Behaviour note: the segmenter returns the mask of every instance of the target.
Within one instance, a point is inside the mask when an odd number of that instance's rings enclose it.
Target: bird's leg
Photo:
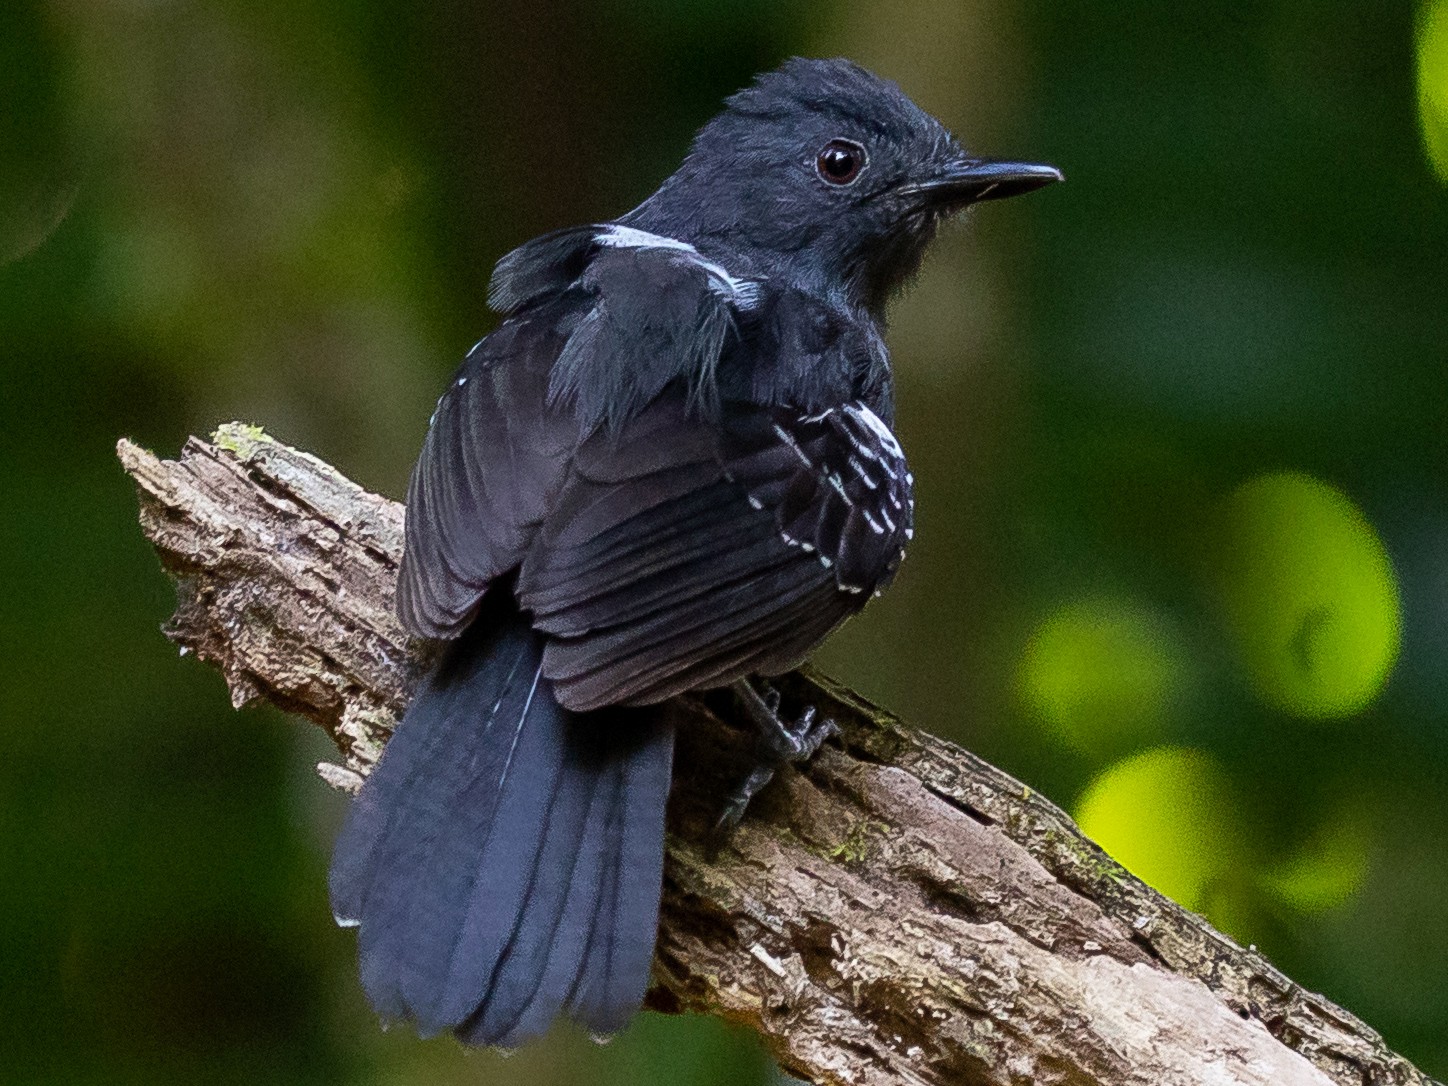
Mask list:
[[[839,732],[836,724],[831,718],[820,718],[815,706],[807,706],[794,721],[785,720],[779,713],[780,695],[773,687],[763,684],[763,694],[747,679],[740,679],[731,687],[757,729],[756,748],[759,760],[741,784],[730,794],[715,826],[716,836],[727,836],[739,823],[750,801],[773,777],[778,768],[786,764],[806,761],[814,755],[825,740]]]

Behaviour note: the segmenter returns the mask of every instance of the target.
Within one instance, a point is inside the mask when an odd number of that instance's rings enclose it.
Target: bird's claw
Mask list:
[[[781,702],[781,695],[776,687],[766,684],[761,684],[763,688],[762,698],[769,713],[778,719]],[[809,707],[805,712],[812,713],[814,707]]]
[[[816,707],[812,705],[806,707],[793,723],[787,722],[775,715],[780,728],[776,735],[763,737],[766,743],[774,740],[777,744],[771,749],[781,761],[795,762],[806,761],[813,757],[823,743],[840,732],[838,726],[831,717],[820,718]],[[778,699],[777,693],[774,699],[777,705]]]
[[[813,757],[825,741],[840,732],[833,718],[821,718],[815,706],[807,706],[794,721],[785,720],[780,714],[781,698],[778,690],[766,684],[762,693],[746,680],[740,680],[735,689],[748,714],[757,726],[756,749],[759,759],[748,775],[729,796],[715,824],[714,833],[716,841],[728,836],[741,820],[752,798],[767,785],[781,766],[806,761]]]

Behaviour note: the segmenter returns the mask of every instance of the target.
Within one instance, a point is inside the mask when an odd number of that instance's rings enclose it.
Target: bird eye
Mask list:
[[[865,163],[865,150],[860,144],[842,139],[833,139],[822,148],[816,159],[816,169],[819,176],[827,183],[838,186],[848,185],[856,179]]]

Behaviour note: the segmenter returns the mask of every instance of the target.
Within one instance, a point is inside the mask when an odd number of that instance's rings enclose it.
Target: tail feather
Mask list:
[[[605,1024],[605,1001],[603,996],[608,986],[609,949],[612,935],[619,877],[619,830],[621,815],[622,774],[618,774],[605,815],[599,828],[603,857],[600,874],[599,895],[578,969],[567,998],[568,1013],[574,1020],[588,1022],[601,1032],[610,1032],[611,1027]]]
[[[478,1004],[480,994],[490,990],[492,978],[516,926],[541,924],[546,905],[530,903],[527,891],[547,845],[548,819],[557,804],[568,737],[566,714],[539,701],[540,670],[533,664],[500,701],[493,720],[507,720],[516,714],[517,725],[496,734],[489,753],[501,753],[501,757],[483,758],[439,831],[430,864],[414,874],[414,908],[404,957],[403,995],[422,1032],[432,1033],[462,1022]],[[482,808],[490,812],[475,823],[467,812]]]
[[[340,921],[359,928],[360,977],[374,1007],[385,1020],[403,1019],[412,1013],[403,987],[418,967],[410,959],[409,943],[418,927],[432,933],[438,926],[437,908],[426,908],[419,916],[417,896],[428,866],[438,858],[440,836],[463,820],[472,831],[485,833],[493,810],[489,803],[462,804],[459,797],[471,782],[489,771],[478,763],[504,753],[493,732],[496,714],[470,704],[469,689],[492,688],[505,693],[525,659],[523,645],[498,643],[481,645],[475,654],[460,646],[422,687],[380,762],[358,796],[336,845],[329,879],[333,911]],[[476,873],[465,863],[434,878],[427,889],[434,903],[468,890]]]
[[[644,931],[632,918],[649,909],[656,917],[662,876],[663,853],[657,846],[663,832],[663,811],[648,803],[648,796],[668,791],[671,767],[672,735],[662,741],[654,738],[652,756],[631,758],[620,767],[622,779],[617,798],[613,850],[612,909],[608,912],[600,911],[600,921],[606,914],[611,922],[601,928],[590,950],[591,960],[595,947],[602,967],[602,979],[595,975],[578,1014],[597,1031],[608,1033],[622,1028],[637,1009],[645,993],[656,942],[656,930]]]
[[[377,871],[380,848],[399,812],[397,795],[411,795],[417,782],[448,749],[464,750],[475,737],[474,721],[455,707],[465,684],[446,685],[440,673],[422,686],[409,709],[409,716],[433,721],[426,736],[409,734],[407,741],[394,741],[386,747],[386,771],[379,767],[353,803],[334,851],[329,874],[329,892],[334,915],[340,926],[358,926]]]
[[[423,1035],[433,1035],[452,1024],[436,1012],[461,917],[476,894],[493,892],[485,883],[508,877],[509,869],[488,869],[480,863],[520,742],[538,732],[529,697],[537,665],[530,665],[526,634],[509,630],[476,646],[462,644],[414,703],[363,793],[374,792],[374,802],[389,811],[386,827],[373,848],[371,877],[360,915],[359,948],[362,982],[375,1008],[386,1018],[414,1018]],[[407,775],[389,773],[393,745],[409,755],[419,746],[422,753],[407,758]],[[527,767],[546,774],[551,760],[547,751],[528,748]],[[337,852],[346,851],[346,832]]]
[[[542,641],[510,605],[481,616],[419,693],[353,807],[334,854],[330,880],[333,909],[340,923],[359,925],[360,972],[371,1002],[384,1019],[412,1018],[424,1035],[450,1028],[470,1044],[515,1044],[541,1033],[564,1010],[590,1029],[610,1032],[626,1022],[643,998],[655,940],[662,857],[663,815],[669,782],[673,732],[659,720],[636,714],[575,714],[559,706],[541,669]]]
[[[441,1016],[456,1025],[497,1002],[507,1003],[509,993],[536,983],[544,962],[530,959],[529,948],[551,942],[571,882],[593,782],[578,773],[569,756],[570,736],[565,729],[536,728],[524,735],[515,763],[524,770],[543,761],[537,748],[529,749],[527,739],[540,739],[553,754],[550,781],[517,771],[504,784],[499,809],[478,868],[494,874],[491,885],[468,902],[452,952],[442,993]],[[568,723],[564,712],[553,713],[559,723]]]
[[[605,831],[608,810],[618,783],[618,766],[607,767],[603,773],[590,775],[588,805],[577,835],[551,834],[550,840],[558,850],[571,849],[573,854],[567,865],[567,884],[562,894],[556,894],[552,886],[539,888],[538,899],[555,901],[559,907],[551,925],[536,924],[519,931],[487,998],[459,1033],[471,1043],[485,1043],[482,1039],[495,1038],[497,1043],[509,1048],[544,1031],[573,988],[584,961],[600,897],[600,883],[605,862]],[[556,869],[564,868],[561,856]]]

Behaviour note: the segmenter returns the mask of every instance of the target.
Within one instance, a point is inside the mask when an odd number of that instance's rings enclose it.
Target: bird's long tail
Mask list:
[[[360,974],[371,1003],[385,1019],[412,1018],[423,1036],[451,1028],[466,1044],[510,1046],[541,1034],[561,1012],[595,1032],[615,1032],[637,1011],[646,990],[656,937],[663,850],[664,810],[670,783],[673,729],[655,715],[610,711],[580,715],[561,708],[541,672],[542,642],[512,605],[493,602],[424,684],[354,804],[335,850],[330,873],[331,904],[340,924],[359,927]]]

